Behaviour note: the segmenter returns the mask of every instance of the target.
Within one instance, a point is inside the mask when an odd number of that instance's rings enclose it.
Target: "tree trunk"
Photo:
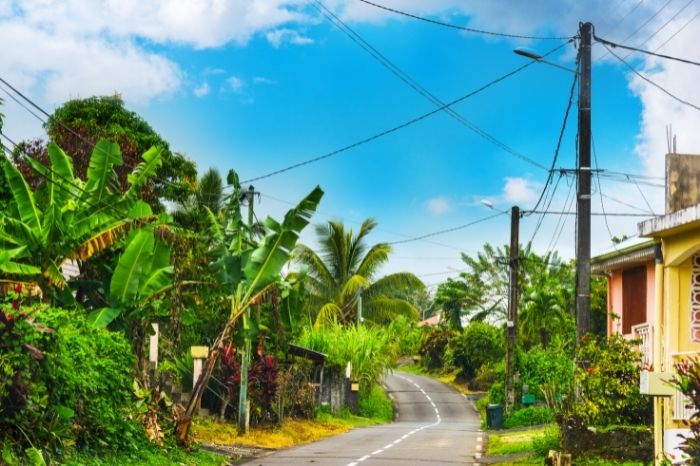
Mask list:
[[[180,446],[187,446],[189,442],[189,432],[194,414],[201,400],[204,391],[212,374],[217,361],[227,339],[233,327],[235,320],[229,320],[222,331],[217,338],[206,360],[201,374],[195,384],[186,409],[183,415],[177,420],[175,430],[176,440]]]

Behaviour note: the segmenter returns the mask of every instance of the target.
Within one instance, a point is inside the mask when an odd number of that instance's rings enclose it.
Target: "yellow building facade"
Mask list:
[[[655,324],[653,341],[654,347],[653,370],[671,375],[675,374],[675,365],[691,357],[700,355],[700,204],[639,223],[640,236],[652,238],[661,244],[655,267]],[[689,433],[686,422],[694,412],[687,407],[688,400],[677,391],[673,396],[655,399],[655,440],[657,453],[662,450],[673,460],[680,460],[678,446],[682,440],[678,436]]]

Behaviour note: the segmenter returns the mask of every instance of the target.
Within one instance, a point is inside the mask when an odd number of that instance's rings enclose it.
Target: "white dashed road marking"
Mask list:
[[[441,423],[441,417],[438,409],[433,401],[421,386],[409,378],[399,375],[396,376],[409,382],[415,386],[428,400],[436,413],[436,422],[415,429],[399,438],[393,442],[379,449],[352,462],[347,464],[347,466],[356,466],[360,463],[370,458],[370,457],[378,455],[396,445],[402,441],[419,432],[424,429],[436,426]]]

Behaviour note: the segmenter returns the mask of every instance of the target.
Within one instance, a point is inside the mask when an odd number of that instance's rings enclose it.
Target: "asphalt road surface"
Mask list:
[[[338,466],[383,466],[474,465],[479,464],[483,442],[483,434],[480,429],[480,420],[471,403],[461,394],[441,382],[425,377],[398,372],[386,377],[385,383],[398,411],[398,420],[391,424],[355,429],[345,434],[310,444],[281,451],[242,463],[250,466],[301,465]]]

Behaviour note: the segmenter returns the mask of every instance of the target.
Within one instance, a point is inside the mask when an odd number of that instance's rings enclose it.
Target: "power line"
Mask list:
[[[359,0],[364,3],[383,10],[399,15],[429,23],[462,31],[467,32],[493,36],[525,39],[542,40],[562,40],[571,39],[571,36],[567,37],[562,37],[540,36],[516,34],[504,33],[460,26],[455,24],[436,20],[420,16],[403,11],[378,4],[368,0]]]
[[[440,99],[412,78],[388,58],[368,42],[359,34],[355,31],[346,23],[325,6],[320,0],[314,0],[314,5],[321,14],[323,14],[326,18],[360,47],[367,52],[376,60],[404,83],[438,107],[444,107],[445,103]],[[458,122],[491,143],[505,151],[541,169],[547,169],[543,165],[529,157],[513,149],[506,144],[473,123],[451,108],[443,108],[444,111]]]
[[[601,216],[608,215],[606,216],[629,217],[648,217],[651,216],[647,213],[632,213],[624,212],[612,213],[596,212],[592,212],[591,215],[594,216]],[[537,211],[529,211],[537,214],[558,215],[576,215],[576,211],[558,211],[542,210]]]
[[[640,47],[647,43],[661,31],[664,29],[676,18],[690,6],[695,0],[689,0],[685,5],[680,8],[677,12],[662,25],[658,28],[642,42],[639,46]],[[631,51],[625,58],[627,58],[633,52]]]
[[[609,47],[615,48],[619,48],[632,51],[634,52],[638,52],[657,57],[676,61],[697,66],[700,66],[700,62],[695,61],[687,59],[658,53],[640,48],[617,43],[608,40],[594,35],[594,39],[599,42],[603,44],[608,50],[611,54],[615,55],[618,59],[622,60],[621,58],[613,53]]]
[[[553,170],[556,165],[563,138],[568,120],[569,113],[573,103],[574,93],[578,79],[579,60],[577,58],[577,68],[572,83],[566,108],[555,151],[550,170],[549,170],[546,182],[541,194],[534,207],[533,210],[537,209],[544,198],[553,175]],[[535,229],[531,242],[538,230],[542,222],[543,216],[539,221]],[[551,204],[551,199],[553,199],[556,186],[552,193],[549,203]]]
[[[242,184],[248,183],[264,179],[307,165],[326,159],[347,151],[363,145],[412,125],[440,112],[469,98],[518,73],[537,62],[533,60],[483,85],[475,90],[468,93],[429,112],[423,114],[398,125],[328,153],[297,163],[285,167],[260,176],[241,181]],[[569,42],[567,42],[553,49],[546,53],[543,57],[551,54],[564,47]]]
[[[621,57],[614,52],[612,50],[606,43],[603,43],[603,46],[614,56],[631,70],[635,74],[642,79],[655,87],[663,92],[667,95],[672,98],[678,102],[695,109],[700,111],[700,107],[694,104],[680,98],[676,96],[666,89],[645,76],[638,71],[631,65]]]
[[[363,222],[344,219],[340,216],[330,213],[316,210],[316,213],[333,219],[339,219],[347,223],[353,223],[359,225]],[[426,239],[422,240],[423,242],[459,251],[464,251],[464,249],[459,247]],[[380,228],[376,228],[376,231],[382,232],[401,237],[408,238],[412,236]],[[292,206],[296,206],[295,203],[280,199],[263,193],[262,196],[278,202]]]
[[[459,226],[437,231],[408,239],[391,242],[387,244],[393,245],[406,243],[416,241],[422,240],[427,238],[444,234],[464,229],[469,227],[486,221],[502,215],[507,215],[503,212],[499,212],[497,213]]]
[[[673,0],[668,0],[666,3],[641,25],[630,34],[621,41],[625,42],[633,37],[641,30],[661,13]],[[601,59],[605,58],[610,52],[608,49],[608,53],[603,54],[600,58]]]
[[[654,52],[655,52],[662,48],[673,39],[689,25],[699,16],[700,16],[700,11],[698,11],[695,15],[682,26],[674,33],[655,49]]]

